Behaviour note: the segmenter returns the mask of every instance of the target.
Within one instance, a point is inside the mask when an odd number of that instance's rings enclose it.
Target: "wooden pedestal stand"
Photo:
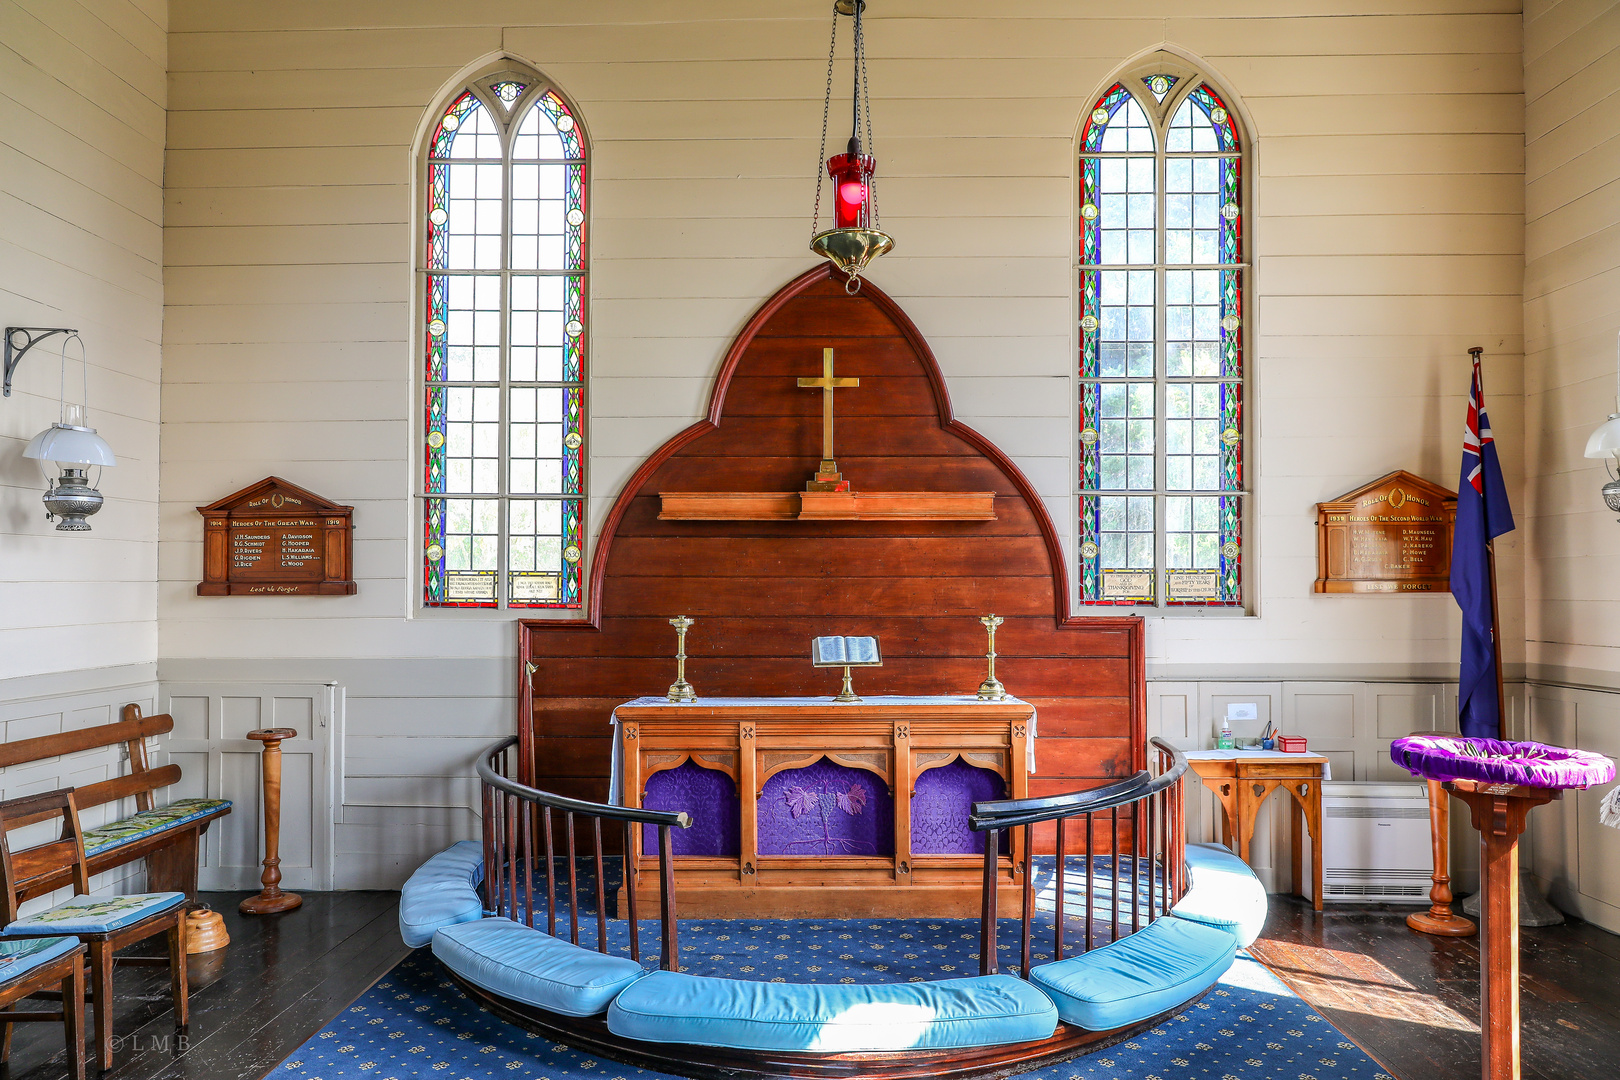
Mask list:
[[[1470,806],[1472,823],[1481,836],[1481,892],[1482,896],[1481,995],[1482,1080],[1520,1080],[1518,865],[1518,840],[1531,809],[1560,797],[1560,790],[1459,780],[1443,784]]]
[[[261,876],[262,892],[239,903],[239,910],[245,914],[266,914],[282,912],[298,908],[303,900],[296,894],[283,892],[278,886],[282,876],[279,867],[279,841],[281,790],[281,741],[298,736],[297,730],[288,728],[255,729],[247,733],[247,738],[263,742],[262,771],[265,848],[264,870]]]
[[[1450,819],[1449,795],[1440,781],[1429,779],[1427,784],[1433,851],[1433,868],[1430,909],[1426,912],[1414,912],[1407,917],[1407,925],[1413,930],[1433,935],[1466,937],[1475,934],[1477,928],[1471,920],[1453,913],[1449,871],[1449,841]]]

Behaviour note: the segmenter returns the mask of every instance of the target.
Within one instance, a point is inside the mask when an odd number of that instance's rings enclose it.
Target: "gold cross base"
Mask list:
[[[813,492],[849,492],[850,482],[843,479],[835,461],[830,459],[822,459],[813,480],[807,482],[806,490]]]

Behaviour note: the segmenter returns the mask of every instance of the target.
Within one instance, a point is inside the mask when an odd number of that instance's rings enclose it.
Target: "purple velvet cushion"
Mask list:
[[[1416,776],[1438,780],[1463,780],[1544,788],[1583,788],[1613,780],[1616,774],[1614,762],[1602,755],[1580,750],[1549,746],[1533,742],[1517,742],[1457,736],[1412,735],[1394,740],[1391,747],[1391,760]]]

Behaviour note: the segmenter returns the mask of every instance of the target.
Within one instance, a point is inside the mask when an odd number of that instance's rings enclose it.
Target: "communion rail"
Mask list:
[[[690,828],[691,820],[686,813],[620,807],[569,798],[526,786],[509,777],[518,738],[513,735],[486,750],[475,765],[481,781],[483,814],[484,907],[523,925],[535,926],[536,903],[535,872],[537,854],[544,860],[546,933],[557,937],[558,896],[554,812],[561,812],[566,868],[570,943],[578,947],[580,915],[576,818],[586,819],[591,834],[598,952],[607,953],[607,919],[603,832],[603,821],[622,824],[624,852],[632,851],[631,832],[637,825],[657,827],[660,892],[661,969],[679,971],[672,828]],[[627,918],[631,960],[640,961],[638,919]],[[623,874],[627,912],[635,912],[635,874]],[[536,834],[541,838],[542,851],[536,852]]]
[[[1086,791],[1046,797],[974,803],[969,820],[970,828],[986,834],[980,943],[981,975],[998,972],[996,863],[1002,829],[1022,828],[1026,857],[1021,908],[1021,974],[1027,979],[1031,968],[1032,920],[1036,904],[1033,831],[1034,825],[1055,820],[1054,923],[1054,963],[1065,958],[1067,826],[1083,818],[1084,932],[1082,952],[1093,949],[1098,881],[1095,859],[1099,829],[1108,839],[1111,886],[1108,891],[1109,943],[1121,937],[1121,818],[1129,826],[1128,922],[1131,933],[1167,914],[1187,891],[1185,863],[1184,777],[1188,767],[1184,754],[1156,736],[1149,744],[1156,753],[1157,776],[1144,769],[1127,779]],[[1143,886],[1144,861],[1146,865],[1146,905]]]

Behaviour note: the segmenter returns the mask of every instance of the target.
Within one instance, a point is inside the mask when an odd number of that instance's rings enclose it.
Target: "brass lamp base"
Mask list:
[[[978,700],[997,701],[1003,700],[1007,695],[1005,688],[998,680],[991,678],[982,682],[977,692]]]
[[[861,228],[833,229],[817,235],[811,240],[811,250],[832,262],[835,267],[846,274],[851,282],[858,283],[859,278],[871,261],[891,250],[895,243],[890,236],[878,230]]]
[[[696,702],[695,688],[683,679],[671,685],[667,693],[667,700],[671,702],[684,703]]]

